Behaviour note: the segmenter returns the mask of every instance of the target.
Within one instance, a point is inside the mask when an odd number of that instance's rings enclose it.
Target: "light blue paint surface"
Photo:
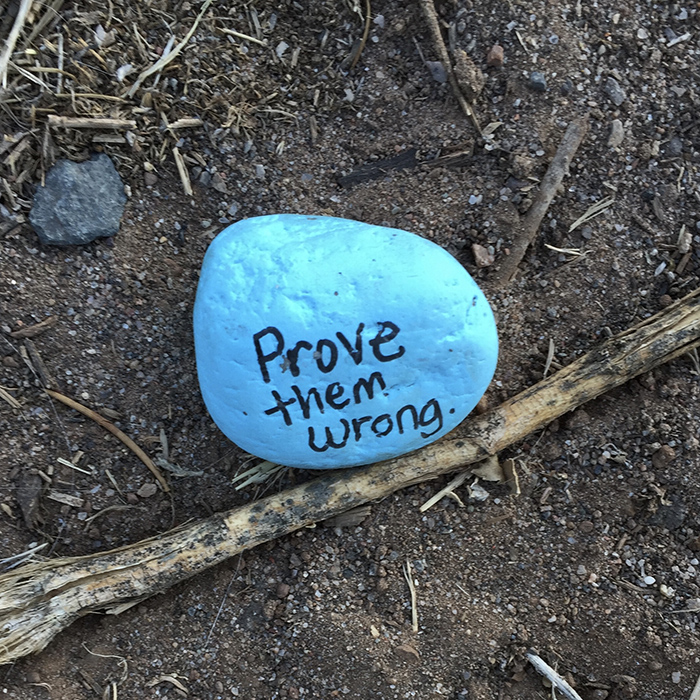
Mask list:
[[[427,445],[459,425],[487,389],[496,368],[498,349],[497,331],[491,308],[473,279],[450,254],[431,242],[407,232],[337,218],[296,215],[274,215],[243,220],[225,229],[211,244],[203,262],[194,311],[194,335],[199,382],[207,408],[219,428],[241,448],[261,458],[289,466],[322,469],[359,465],[388,459]],[[361,380],[367,381],[376,373],[372,385],[371,399]],[[273,391],[288,405],[278,411]],[[300,347],[295,360],[294,349],[302,339],[313,348]],[[350,353],[337,334],[344,336]],[[338,353],[334,364],[332,343]]]

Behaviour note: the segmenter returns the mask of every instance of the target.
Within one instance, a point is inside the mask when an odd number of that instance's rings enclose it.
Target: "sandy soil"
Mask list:
[[[447,38],[470,56],[486,78],[475,112],[494,137],[480,140],[448,88],[428,70],[438,58],[418,4],[374,1],[368,41],[355,68],[349,72],[352,45],[362,36],[363,20],[344,3],[258,2],[255,7],[265,45],[221,33],[220,27],[256,36],[250,9],[214,2],[187,47],[154,90],[151,77],[117,113],[137,120],[136,138],[122,144],[93,142],[94,132],[54,132],[55,155],[80,159],[96,148],[111,155],[131,193],[117,236],[74,249],[43,246],[23,219],[39,170],[45,114],[77,115],[70,102],[39,91],[0,113],[6,135],[32,131],[30,178],[20,184],[5,157],[3,174],[19,199],[14,210],[6,192],[0,242],[0,383],[21,406],[0,400],[0,558],[44,542],[46,557],[88,554],[135,542],[308,478],[291,470],[272,485],[235,491],[230,479],[251,463],[209,419],[197,388],[191,318],[198,271],[208,243],[226,224],[249,216],[281,212],[327,214],[402,228],[432,239],[453,254],[481,284],[497,313],[502,355],[487,400],[492,406],[541,379],[551,341],[556,369],[698,287],[700,265],[698,163],[698,10],[695,3],[457,0],[437,6]],[[536,699],[553,697],[524,657],[532,648],[568,679],[584,700],[689,698],[700,672],[698,621],[700,590],[699,380],[697,361],[685,356],[594,401],[501,455],[515,459],[523,492],[516,498],[505,485],[482,482],[489,499],[471,500],[465,487],[424,514],[418,508],[448,480],[411,487],[373,505],[360,525],[317,525],[246,553],[115,616],[93,615],[74,624],[41,653],[0,669],[2,697],[31,700],[108,697],[143,698],[403,698]],[[41,36],[66,35],[65,71],[95,70],[94,93],[122,94],[174,33],[179,41],[195,20],[199,4],[166,0],[143,6],[124,0],[104,8],[68,3]],[[172,462],[201,475],[171,479],[172,500],[133,454],[92,422],[49,399],[20,355],[25,343],[9,334],[53,315],[58,321],[32,340],[61,391],[109,417],[154,457],[166,435]],[[528,208],[568,123],[583,113],[590,113],[590,131],[514,282],[497,286],[494,275],[512,243],[514,222]],[[363,165],[414,149],[417,163],[344,188],[337,180]],[[175,144],[186,158],[195,194],[185,196],[171,153]],[[410,594],[401,568],[408,559],[416,583],[419,632],[412,632]],[[596,202],[614,198],[602,214],[572,231],[568,227]],[[168,132],[158,111],[169,121],[199,116],[203,126]],[[94,43],[96,25],[115,29],[115,44],[101,48]],[[79,453],[95,473],[84,474],[59,463]],[[472,244],[491,250],[493,266],[476,267]],[[487,54],[495,43],[504,46],[504,65],[487,66]],[[49,488],[78,498],[80,505],[64,505],[48,498]],[[138,24],[149,61],[139,64],[133,24]],[[120,86],[114,72],[130,60],[137,66]],[[531,71],[544,73],[546,92],[533,88]],[[80,51],[81,35],[103,60]],[[613,127],[624,132],[618,146],[608,145]],[[32,505],[38,509],[34,529],[24,517]]]

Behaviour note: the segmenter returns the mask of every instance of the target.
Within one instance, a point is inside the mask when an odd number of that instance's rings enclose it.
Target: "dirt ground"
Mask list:
[[[202,6],[198,2],[117,0],[107,4],[53,2],[58,13],[12,61],[0,119],[4,129],[0,235],[0,384],[20,407],[0,399],[0,559],[46,542],[39,554],[49,558],[96,553],[151,537],[309,478],[292,469],[271,485],[234,490],[232,477],[252,464],[210,421],[197,387],[191,318],[199,267],[210,240],[229,223],[249,216],[283,212],[332,215],[405,229],[434,240],[457,258],[484,288],[497,316],[501,347],[498,370],[486,398],[492,406],[541,379],[552,342],[554,370],[697,288],[700,271],[698,3],[615,0],[454,0],[437,5],[447,44],[467,52],[486,79],[475,110],[490,138],[480,139],[439,74],[438,57],[418,2],[371,1],[370,36],[351,70],[364,19],[344,2],[212,3],[186,47],[155,84],[151,75],[123,102],[80,95],[122,96],[169,42],[184,38]],[[490,497],[476,502],[464,487],[423,514],[418,510],[449,478],[408,488],[375,504],[359,525],[318,524],[246,553],[115,616],[94,614],[72,625],[39,654],[0,668],[2,697],[30,700],[113,697],[128,698],[397,698],[542,699],[554,697],[524,656],[532,648],[571,683],[584,700],[688,699],[700,674],[699,371],[696,357],[682,357],[591,402],[502,454],[516,461],[523,493],[515,497],[504,484],[481,482]],[[109,153],[127,186],[129,199],[118,235],[80,247],[43,246],[26,221],[34,186],[53,156],[83,159],[96,149]],[[515,281],[499,286],[494,275],[508,253],[516,220],[528,207],[569,122],[588,112],[591,127]],[[134,455],[94,423],[49,398],[21,354],[26,342],[10,334],[54,315],[57,321],[31,340],[61,391],[107,416],[155,458],[166,435],[170,461],[198,475],[173,477],[171,499]],[[49,129],[44,122],[49,114],[135,119],[130,133]],[[408,168],[375,172],[374,179],[353,183],[342,178],[366,164],[412,150]],[[412,631],[410,594],[401,568],[408,559],[415,578],[419,632]],[[171,153],[175,145],[185,159],[194,191],[186,197]],[[570,226],[595,203],[613,198],[604,212],[570,232]],[[473,243],[493,253],[493,265],[476,267]],[[487,66],[487,53],[497,43],[505,49],[503,66]],[[56,67],[58,36],[63,36],[63,74],[33,69]],[[0,23],[5,39],[18,4],[11,3]],[[182,117],[202,119],[201,126],[169,128]],[[48,498],[52,491],[74,497],[73,506]],[[79,459],[83,473],[56,461]],[[44,12],[30,17],[23,38]]]

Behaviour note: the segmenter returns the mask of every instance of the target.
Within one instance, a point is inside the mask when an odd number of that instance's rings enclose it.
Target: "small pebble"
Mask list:
[[[212,177],[211,182],[211,186],[217,191],[223,193],[227,193],[227,187],[225,182],[221,175],[217,171]]]
[[[547,87],[546,79],[544,73],[537,71],[533,71],[530,75],[528,81],[528,87],[534,91],[542,93],[546,91]]]
[[[653,660],[648,663],[648,667],[650,671],[655,672],[657,672],[662,669],[663,665],[659,662],[655,660]]]
[[[619,107],[627,98],[626,93],[615,78],[611,77],[608,77],[604,89],[606,94],[613,103],[614,105]]]
[[[154,173],[150,172],[146,172],[145,174],[144,172],[144,181],[147,186],[152,186],[158,183],[158,178]]]
[[[678,671],[671,673],[671,679],[674,684],[676,684],[680,683],[681,677],[681,673]]]
[[[279,582],[277,586],[276,593],[277,597],[281,599],[285,598],[289,595],[290,589],[290,585],[283,582]]]
[[[487,54],[486,61],[488,66],[501,68],[504,62],[504,48],[498,44],[494,44],[489,50]]]
[[[656,579],[652,576],[645,576],[643,580],[644,580],[644,583],[648,586],[650,586],[656,583]]]
[[[157,493],[158,489],[155,483],[150,482],[145,484],[137,491],[137,495],[142,498],[147,498],[151,497]]]
[[[416,663],[420,662],[420,656],[418,651],[412,646],[409,644],[405,643],[395,647],[394,652],[398,657],[405,661],[410,662]]]
[[[676,456],[675,450],[668,445],[663,445],[652,455],[652,463],[655,468],[665,468]]]
[[[664,149],[664,155],[669,158],[676,158],[681,156],[683,152],[683,144],[681,140],[678,136],[674,136],[666,145]]]
[[[608,146],[612,148],[616,148],[621,145],[624,139],[625,135],[623,124],[619,119],[612,120],[610,134],[608,140]]]
[[[583,521],[579,523],[579,530],[584,533],[587,534],[593,531],[594,527],[594,524],[590,521]]]
[[[476,243],[472,245],[472,249],[476,265],[481,268],[493,265],[494,261],[494,255],[490,253],[488,249],[481,245]]]

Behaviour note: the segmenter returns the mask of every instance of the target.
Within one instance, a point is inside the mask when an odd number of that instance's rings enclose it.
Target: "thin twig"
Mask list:
[[[575,691],[567,681],[563,678],[542,659],[537,655],[533,653],[527,653],[526,656],[537,672],[546,677],[552,684],[558,690],[569,700],[582,700],[581,696]]]
[[[546,213],[564,178],[568,173],[570,165],[588,129],[588,116],[586,115],[570,123],[558,149],[545,174],[534,202],[517,227],[516,237],[511,247],[510,255],[505,259],[495,278],[497,283],[502,285],[510,281],[514,275],[528,248],[535,238]]]
[[[417,634],[419,630],[417,604],[417,596],[414,582],[412,577],[410,560],[407,559],[403,567],[404,576],[409,588],[411,598],[412,620],[412,626],[413,632]]]
[[[92,420],[115,436],[137,456],[148,468],[156,478],[165,492],[170,492],[170,488],[161,473],[153,462],[148,456],[133,440],[102,416],[70,398],[58,392],[46,389],[47,394],[84,415]]]
[[[164,55],[150,67],[143,71],[126,94],[127,97],[133,97],[145,79],[154,74],[159,72],[173,60],[175,59],[187,44],[193,35],[203,17],[213,0],[205,0],[203,5],[192,26],[181,42],[176,45],[167,55]]]
[[[173,156],[177,166],[178,171],[185,194],[190,197],[193,197],[193,192],[188,171],[182,155],[177,147],[172,148]]]
[[[364,30],[362,38],[354,58],[350,66],[350,70],[353,70],[357,64],[364,49],[366,44],[370,29],[371,19],[371,7],[370,0],[366,0],[366,4],[365,13],[366,13]]]
[[[456,489],[463,484],[466,479],[472,474],[471,470],[467,470],[457,475],[454,479],[453,479],[442,489],[435,494],[419,508],[421,513],[426,511],[441,500],[444,497],[451,494]]]
[[[479,136],[484,135],[478,121],[474,108],[461,89],[454,73],[447,48],[442,37],[439,21],[435,9],[433,0],[419,0],[421,6],[426,16],[433,41],[438,52],[439,57],[446,71],[451,88],[459,104],[463,111],[470,119]]]
[[[217,29],[225,34],[236,38],[263,46],[267,46],[267,42],[245,34],[227,28],[219,27]]]
[[[7,86],[7,72],[11,55],[14,50],[16,43],[23,28],[34,0],[22,0],[14,23],[0,55],[0,85],[5,90]]]

